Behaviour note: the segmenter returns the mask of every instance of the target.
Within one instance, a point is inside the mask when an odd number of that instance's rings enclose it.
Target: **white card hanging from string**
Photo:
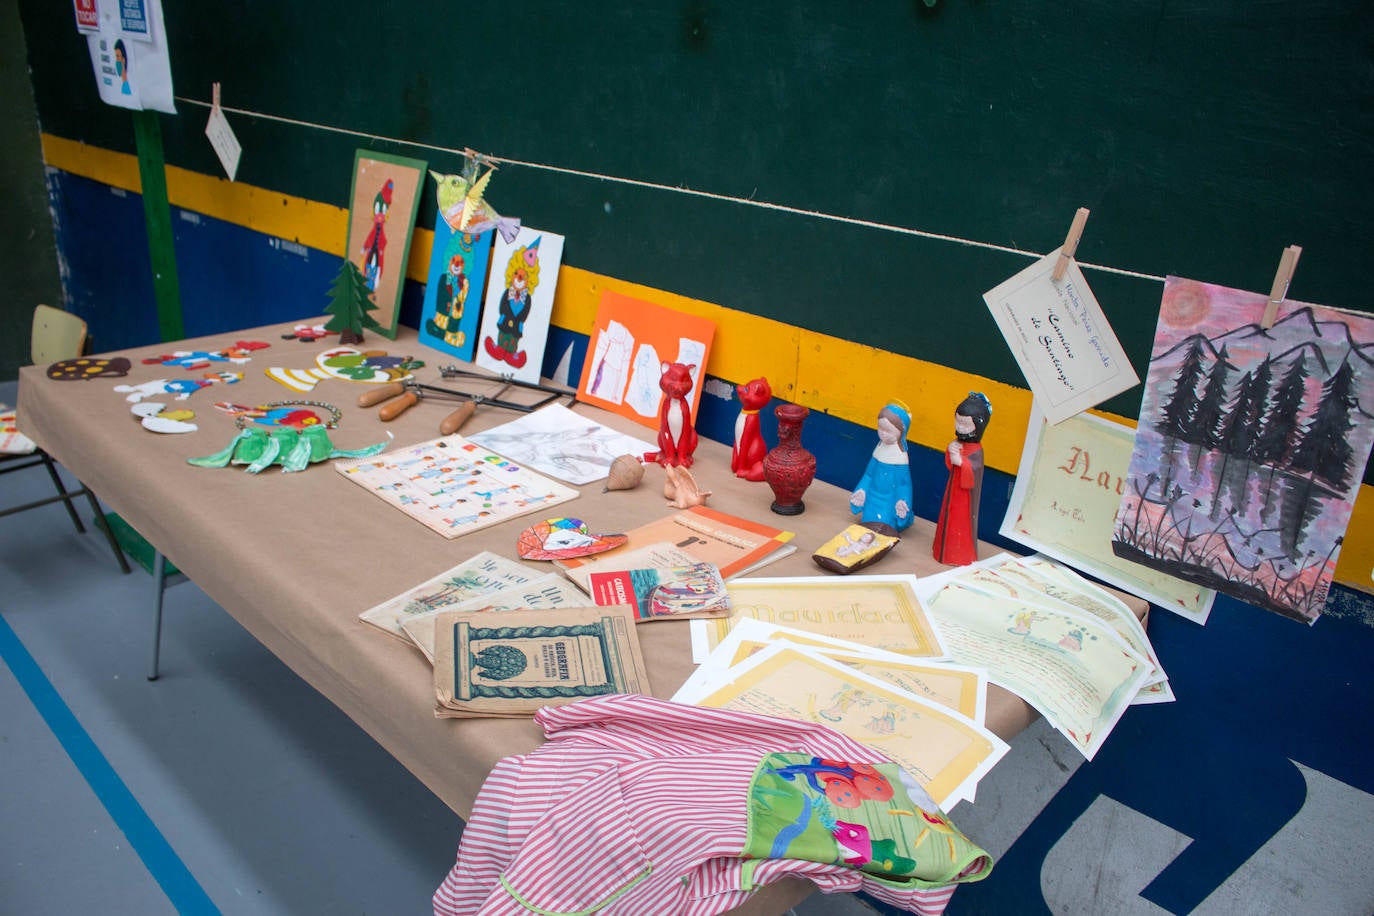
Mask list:
[[[206,135],[215,151],[230,181],[234,181],[241,156],[241,146],[220,105],[220,83],[214,83],[212,89],[212,106],[205,130]]]
[[[1139,379],[1073,256],[1089,211],[1079,207],[1064,245],[984,294],[984,298],[1048,422],[1055,425],[1137,384]]]

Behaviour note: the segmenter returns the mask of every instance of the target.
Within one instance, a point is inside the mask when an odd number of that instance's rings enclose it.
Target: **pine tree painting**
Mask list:
[[[1315,621],[1324,607],[1342,540],[1374,438],[1374,316],[1285,300],[1272,327],[1260,327],[1267,296],[1171,277],[1166,282],[1125,494],[1116,520],[1113,549],[1118,556],[1305,622]]]

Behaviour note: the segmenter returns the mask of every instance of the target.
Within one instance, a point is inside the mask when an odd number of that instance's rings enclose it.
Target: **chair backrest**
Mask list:
[[[71,313],[43,304],[36,306],[33,318],[31,341],[31,358],[34,365],[45,365],[62,360],[75,358],[83,355],[87,339],[87,324],[83,319]]]

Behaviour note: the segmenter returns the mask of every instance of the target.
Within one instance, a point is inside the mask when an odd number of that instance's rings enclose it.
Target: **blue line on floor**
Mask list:
[[[178,912],[183,914],[219,914],[217,908],[115,771],[7,622],[0,616],[0,655],[54,735]]]

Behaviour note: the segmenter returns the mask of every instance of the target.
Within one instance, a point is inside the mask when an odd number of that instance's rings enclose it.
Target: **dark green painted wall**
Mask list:
[[[1368,311],[1365,271],[1374,187],[1368,163],[1374,132],[1374,5],[1364,2],[1039,3],[942,0],[931,10],[922,3],[581,3],[532,0],[520,4],[241,2],[208,7],[170,2],[165,9],[177,94],[208,101],[212,81],[224,84],[225,105],[441,146],[756,200],[1037,251],[1058,246],[1078,206],[1092,208],[1080,260],[1267,291],[1284,245],[1304,246],[1292,297]],[[1028,262],[1023,257],[730,203],[508,164],[489,193],[499,210],[566,236],[569,264],[767,316],[1022,385],[980,295]],[[100,105],[69,4],[21,0],[42,127],[62,136],[133,152],[129,114]],[[236,115],[244,182],[345,206],[356,139]],[[1157,282],[1089,272],[1089,279],[1142,375],[1161,291]],[[215,175],[220,169],[203,135],[206,109],[186,104],[163,124],[167,162]],[[379,147],[457,169],[454,155],[381,142]],[[1134,416],[1138,388],[1105,406]],[[419,219],[432,221],[432,198]]]

